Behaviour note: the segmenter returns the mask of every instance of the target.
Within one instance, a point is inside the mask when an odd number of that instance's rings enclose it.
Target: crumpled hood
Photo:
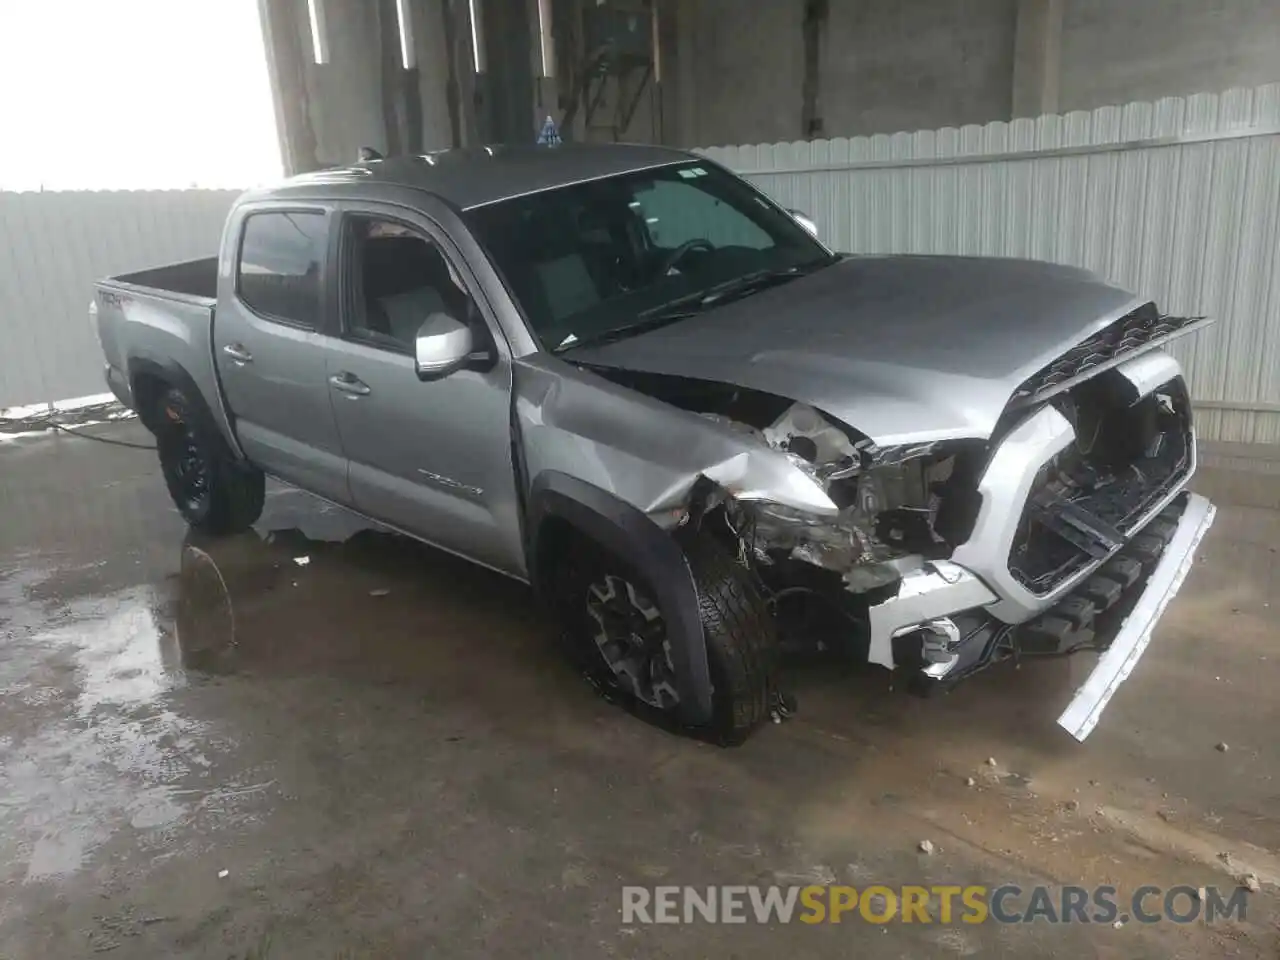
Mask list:
[[[571,351],[565,358],[590,365],[714,381],[770,393],[812,405],[884,445],[959,437],[988,438],[1014,390],[1028,377],[1073,346],[1144,302],[1080,269],[1033,261],[989,258],[896,256],[848,258],[816,273],[617,343]]]

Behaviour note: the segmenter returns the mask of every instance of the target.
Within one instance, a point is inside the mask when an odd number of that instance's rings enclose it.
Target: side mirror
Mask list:
[[[816,238],[818,237],[818,227],[815,221],[805,213],[794,209],[789,209],[788,212],[799,225],[811,235]]]
[[[430,314],[420,327],[416,336],[414,353],[416,373],[420,380],[434,380],[448,376],[465,366],[471,358],[474,348],[474,339],[470,326],[445,313],[438,312]]]

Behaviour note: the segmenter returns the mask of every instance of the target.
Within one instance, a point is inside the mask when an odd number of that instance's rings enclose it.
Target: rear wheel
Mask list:
[[[557,600],[571,654],[591,682],[607,697],[664,726],[676,724],[680,702],[670,638],[654,592],[644,577],[623,559],[582,537],[573,542],[558,572]],[[724,746],[742,743],[758,725],[769,717],[776,659],[776,638],[771,614],[749,577],[718,542],[702,533],[681,534],[681,543],[696,587],[711,680],[713,717],[709,728],[699,731]]]
[[[265,495],[265,482],[262,472],[235,459],[222,437],[208,420],[207,414],[181,389],[171,388],[160,397],[158,411],[154,418],[157,448],[164,478],[174,504],[191,527],[209,534],[230,534],[248,529],[261,516]]]

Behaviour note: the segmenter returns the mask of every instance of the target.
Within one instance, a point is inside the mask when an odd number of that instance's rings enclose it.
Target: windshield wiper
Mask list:
[[[669,302],[643,312],[639,315],[642,319],[659,316],[680,319],[705,310],[711,307],[736,300],[769,287],[779,285],[809,274],[833,262],[832,258],[823,257],[817,260],[784,268],[769,268],[752,272]]]
[[[601,346],[671,324],[692,315],[692,312],[669,313],[650,316],[638,322],[611,329],[594,336],[585,338],[578,338],[571,334],[551,351],[556,354],[583,347]]]
[[[736,300],[769,287],[778,285],[811,273],[836,261],[836,257],[823,257],[817,260],[785,268],[770,268],[752,272],[675,299],[639,313],[637,322],[608,330],[594,337],[579,339],[571,335],[552,351],[558,353],[583,346],[598,346],[622,340],[696,315],[712,307]]]

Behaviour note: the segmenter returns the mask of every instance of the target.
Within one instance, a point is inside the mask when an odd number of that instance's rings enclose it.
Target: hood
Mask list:
[[[990,258],[896,256],[850,257],[818,272],[661,328],[611,344],[574,350],[566,359],[594,366],[714,381],[768,393],[810,405],[856,429],[881,446],[959,437],[987,439],[1017,386],[1060,354],[1140,305],[1142,301],[1083,270],[1041,262]]]

